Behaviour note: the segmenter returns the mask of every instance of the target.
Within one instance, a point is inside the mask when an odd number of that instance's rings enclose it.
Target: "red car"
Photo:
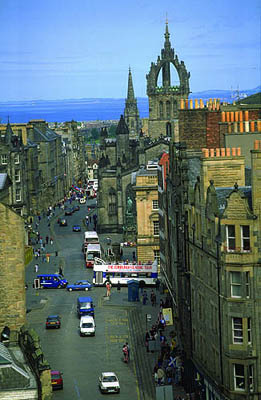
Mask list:
[[[53,390],[58,389],[63,389],[63,381],[62,372],[61,372],[57,370],[51,370],[51,378],[52,388]]]

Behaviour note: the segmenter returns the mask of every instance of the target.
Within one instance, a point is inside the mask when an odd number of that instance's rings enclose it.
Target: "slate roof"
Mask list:
[[[22,387],[27,388],[30,383],[30,375],[22,368],[18,365],[19,363],[12,358],[11,354],[4,344],[0,342],[0,389],[13,389]]]
[[[218,205],[219,210],[221,214],[222,215],[225,209],[227,199],[231,192],[235,190],[235,188],[233,187],[217,187],[215,188],[216,192]],[[252,211],[252,187],[250,186],[243,186],[245,187],[240,187],[239,186],[238,191],[246,197],[250,208]]]
[[[120,134],[129,134],[128,126],[126,125],[123,115],[121,115],[120,120],[116,129],[116,136]]]
[[[7,179],[7,173],[0,173],[0,190],[3,190]]]
[[[33,129],[34,134],[33,141],[38,142],[47,141],[49,142],[55,140],[59,135],[55,133],[55,132],[48,128],[47,127],[43,133],[39,128],[38,129],[35,125]]]

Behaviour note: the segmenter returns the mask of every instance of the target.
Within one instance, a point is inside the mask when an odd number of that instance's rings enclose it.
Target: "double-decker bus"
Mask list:
[[[96,286],[104,286],[108,280],[112,285],[117,285],[119,282],[121,286],[127,285],[130,280],[135,280],[139,281],[143,285],[155,285],[158,277],[158,272],[157,259],[153,263],[149,264],[127,264],[121,263],[100,264],[94,264],[93,271],[93,284]]]

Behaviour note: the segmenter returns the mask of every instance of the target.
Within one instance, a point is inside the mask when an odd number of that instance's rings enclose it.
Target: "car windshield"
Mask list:
[[[60,375],[58,374],[53,374],[51,375],[52,379],[60,379]]]
[[[80,308],[83,309],[87,309],[92,308],[92,304],[89,302],[84,302],[83,304],[82,302]]]
[[[87,260],[93,260],[94,259],[94,255],[92,253],[88,253],[87,258]]]
[[[104,376],[103,378],[103,382],[116,382],[117,380],[115,376]]]
[[[92,328],[93,326],[93,324],[91,323],[83,323],[82,326],[82,328]]]

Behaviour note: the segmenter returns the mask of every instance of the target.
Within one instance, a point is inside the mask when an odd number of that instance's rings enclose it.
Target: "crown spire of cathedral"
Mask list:
[[[170,35],[168,29],[168,19],[166,19],[166,23],[165,34],[164,33],[165,39],[164,48],[167,49],[171,49],[170,39],[169,41]]]

